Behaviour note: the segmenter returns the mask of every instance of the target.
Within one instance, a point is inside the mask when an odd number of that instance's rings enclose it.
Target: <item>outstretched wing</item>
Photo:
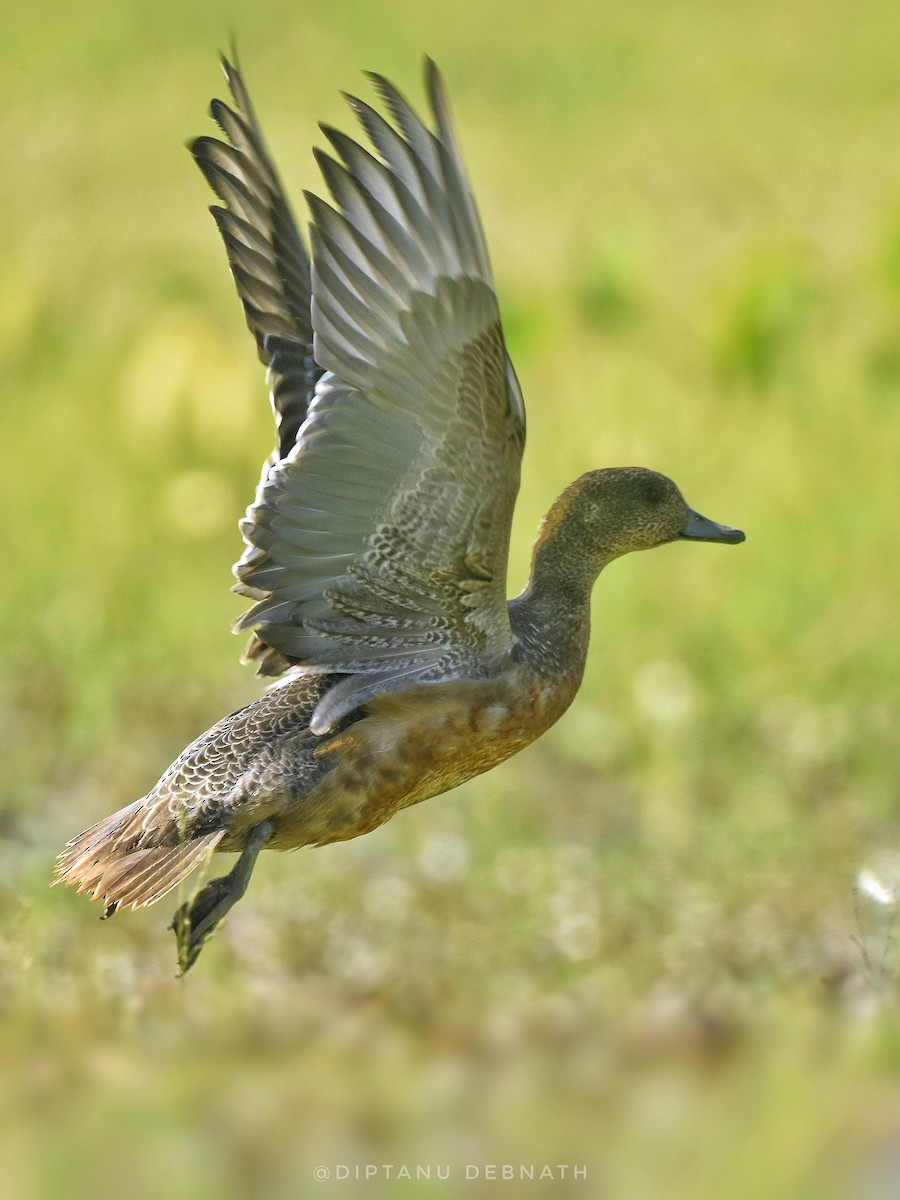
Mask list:
[[[358,99],[348,98],[378,156],[337,130],[322,128],[338,157],[316,154],[334,206],[308,194],[312,217],[312,320],[315,362],[325,371],[292,450],[270,470],[241,528],[248,545],[236,590],[258,600],[236,627],[255,627],[259,639],[292,662],[346,675],[322,698],[311,728],[319,733],[375,693],[408,682],[479,676],[511,644],[505,588],[509,533],[524,439],[524,409],[505,348],[484,238],[454,136],[443,87],[434,64],[427,63],[427,84],[437,129],[432,133],[388,81],[372,76],[397,126]]]

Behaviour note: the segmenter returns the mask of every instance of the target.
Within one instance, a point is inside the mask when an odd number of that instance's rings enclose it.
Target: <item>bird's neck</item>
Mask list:
[[[536,545],[529,580],[523,592],[510,603],[510,619],[514,635],[527,662],[540,676],[564,675],[580,678],[584,668],[590,633],[590,596],[597,572],[579,553],[567,554],[563,539],[552,537]]]
[[[622,548],[611,541],[607,545],[594,526],[589,533],[578,502],[585,483],[583,478],[564,491],[544,517],[534,545],[530,576],[526,588],[509,606],[511,624],[525,658],[536,672],[542,676],[557,674],[580,678],[586,658],[590,628],[590,598],[595,581],[603,568],[621,554]]]

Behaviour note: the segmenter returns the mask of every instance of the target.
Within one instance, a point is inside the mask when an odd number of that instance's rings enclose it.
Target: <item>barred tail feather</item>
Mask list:
[[[195,837],[174,838],[163,844],[141,845],[138,833],[143,832],[138,814],[145,803],[142,799],[87,829],[69,842],[57,860],[55,881],[76,887],[79,893],[90,891],[92,899],[100,900],[109,911],[129,904],[133,909],[149,905],[165,896],[211,853],[224,835],[223,829]]]

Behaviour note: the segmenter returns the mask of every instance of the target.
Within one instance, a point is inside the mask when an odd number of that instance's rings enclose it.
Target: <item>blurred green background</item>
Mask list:
[[[490,0],[221,4],[138,2],[52,8],[41,0],[5,11],[0,46],[4,180],[0,193],[0,452],[6,586],[1,593],[0,1162],[8,1196],[259,1197],[327,1196],[882,1197],[900,1192],[900,1063],[893,891],[900,882],[897,737],[900,654],[897,469],[900,455],[900,17],[896,5],[828,0],[752,4]],[[365,90],[361,69],[379,69],[420,102],[423,50],[444,69],[491,248],[508,338],[529,407],[529,434],[509,590],[521,587],[538,518],[569,480],[592,466],[641,463],[670,473],[699,511],[749,531],[742,548],[677,545],[617,562],[597,587],[589,671],[574,709],[541,742],[490,775],[413,810],[359,842],[260,860],[250,892],[185,983],[175,982],[169,903],[101,925],[85,898],[46,885],[64,839],[144,792],[187,740],[260,691],[227,628],[243,604],[228,592],[241,514],[273,437],[262,375],[240,315],[200,177],[180,143],[210,127],[204,108],[223,88],[215,57],[235,33],[261,122],[293,195],[315,182],[316,119],[350,125],[338,89]],[[446,1166],[450,1181],[315,1181],[315,1166]],[[483,1178],[485,1164],[582,1164],[588,1177],[502,1184]]]

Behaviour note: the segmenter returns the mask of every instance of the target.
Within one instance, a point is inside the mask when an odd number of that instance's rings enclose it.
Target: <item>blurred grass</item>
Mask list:
[[[464,1181],[465,1163],[587,1163],[589,1180],[514,1185],[532,1196],[888,1197],[900,1187],[900,1064],[893,909],[854,891],[861,868],[890,892],[897,883],[900,570],[895,552],[900,441],[900,90],[894,56],[900,18],[888,3],[640,4],[619,10],[591,5],[358,3],[305,12],[278,0],[255,7],[96,2],[88,12],[31,4],[5,14],[0,92],[6,177],[0,198],[1,505],[12,582],[2,593],[0,716],[3,768],[0,970],[0,1156],[8,1195],[148,1196],[396,1195],[400,1182],[314,1184],[316,1163],[451,1164],[452,1183],[402,1183],[408,1195],[493,1195],[501,1184]],[[421,51],[434,55],[447,77],[493,253],[507,333],[529,405],[529,439],[510,578],[519,588],[537,520],[564,484],[591,466],[639,461],[673,475],[697,509],[749,530],[741,550],[677,546],[617,563],[596,589],[594,645],[582,694],[565,721],[516,761],[352,844],[261,861],[250,893],[186,985],[174,983],[167,907],[97,926],[85,900],[45,888],[53,857],[65,837],[143,792],[191,736],[259,692],[226,629],[242,605],[227,592],[236,528],[272,438],[262,380],[231,289],[202,184],[179,142],[208,127],[202,110],[221,83],[213,57],[234,27],[262,123],[293,193],[314,183],[315,119],[347,122],[337,90],[361,88],[360,68],[380,69],[418,99]]]

